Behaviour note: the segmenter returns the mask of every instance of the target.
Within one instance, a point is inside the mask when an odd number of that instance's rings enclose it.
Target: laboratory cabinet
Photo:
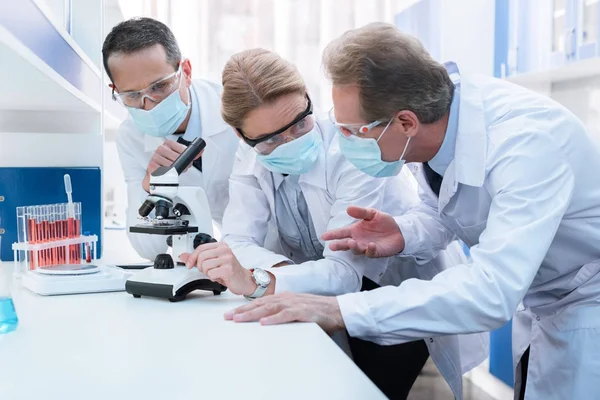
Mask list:
[[[600,30],[600,13],[599,0],[496,0],[495,31],[495,75],[499,77],[512,77],[524,74],[542,73],[548,71],[559,71],[566,67],[564,78],[560,73],[551,75],[552,79],[569,79],[570,71],[576,71],[578,77],[589,72],[577,71],[577,63],[583,60],[593,59],[600,56],[599,46]],[[585,68],[592,73],[594,68]]]

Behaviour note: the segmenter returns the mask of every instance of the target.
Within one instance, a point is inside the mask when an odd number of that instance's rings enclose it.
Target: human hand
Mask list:
[[[170,166],[178,157],[182,153],[188,148],[184,145],[171,140],[165,140],[156,150],[153,154],[151,159],[148,165],[145,177],[142,183],[142,185],[145,191],[149,192],[149,183],[151,174],[157,169],[162,166]],[[194,160],[199,159],[202,155],[204,150],[197,155]],[[185,170],[186,171],[193,165],[190,163]]]
[[[180,256],[181,261],[185,262],[188,268],[196,267],[213,281],[217,282],[227,287],[232,293],[240,295],[252,295],[258,287],[250,270],[243,268],[227,244],[222,242],[216,242],[214,243],[209,243],[198,246],[193,253],[185,253]],[[274,283],[275,279],[271,275],[271,283],[268,288],[266,294],[272,294],[274,291]]]
[[[258,321],[264,325],[271,325],[295,322],[314,322],[329,334],[345,328],[339,305],[336,297],[327,297],[308,294],[284,293],[266,297],[262,297],[228,312],[224,315],[225,319],[237,322],[251,322]]]
[[[356,254],[362,254],[372,258],[387,257],[395,255],[399,253],[404,249],[405,243],[403,236],[397,224],[391,215],[382,212],[374,209],[351,206],[347,210],[348,215],[360,220],[349,226],[325,232],[322,236],[323,241],[334,241],[329,244],[329,248],[334,251],[352,250]]]

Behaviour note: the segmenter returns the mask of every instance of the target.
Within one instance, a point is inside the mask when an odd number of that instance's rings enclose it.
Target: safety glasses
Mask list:
[[[383,121],[375,121],[368,124],[364,124],[358,123],[350,124],[338,123],[335,118],[334,108],[332,107],[329,112],[329,118],[343,135],[347,137],[356,136],[362,136],[366,135],[374,128],[383,123]]]
[[[127,107],[136,108],[144,108],[144,99],[148,99],[155,103],[159,103],[160,102],[174,92],[179,89],[181,81],[181,70],[180,65],[176,71],[161,79],[153,83],[147,87],[139,91],[130,91],[118,93],[113,87],[112,96],[114,100]]]
[[[287,142],[298,138],[311,131],[314,126],[314,120],[311,116],[313,113],[312,102],[307,94],[307,108],[288,124],[274,132],[260,137],[256,139],[249,139],[244,133],[241,128],[236,128],[245,143],[254,148],[257,153],[265,155],[269,154],[277,147]]]

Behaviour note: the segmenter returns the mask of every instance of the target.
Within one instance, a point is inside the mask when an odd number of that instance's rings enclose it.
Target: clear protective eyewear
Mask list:
[[[292,121],[282,128],[272,133],[263,136],[257,139],[252,139],[248,138],[241,128],[237,129],[245,143],[254,148],[256,152],[262,155],[268,155],[279,146],[301,137],[310,132],[314,126],[314,118],[313,114],[312,103],[307,94],[307,108]]]
[[[129,91],[120,93],[116,92],[114,88],[112,94],[113,99],[125,107],[138,108],[140,109],[144,107],[144,100],[148,99],[155,103],[159,103],[174,92],[180,88],[181,78],[181,68],[179,67],[176,71],[161,79],[153,83],[147,87],[139,91]]]
[[[335,118],[334,108],[332,107],[329,112],[329,118],[331,121],[343,135],[347,137],[356,136],[363,136],[367,134],[374,128],[383,123],[383,121],[375,121],[367,124],[357,123],[352,123],[346,124],[342,123],[338,123]]]

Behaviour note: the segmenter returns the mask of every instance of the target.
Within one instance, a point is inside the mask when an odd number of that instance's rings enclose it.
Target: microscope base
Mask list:
[[[125,290],[136,298],[144,297],[154,297],[167,299],[172,302],[176,302],[185,300],[188,294],[196,290],[200,290],[209,291],[216,295],[228,289],[224,286],[210,280],[203,274],[196,269],[189,270],[185,267],[176,267],[171,269],[161,270],[150,267],[136,273],[127,280],[125,284]]]

